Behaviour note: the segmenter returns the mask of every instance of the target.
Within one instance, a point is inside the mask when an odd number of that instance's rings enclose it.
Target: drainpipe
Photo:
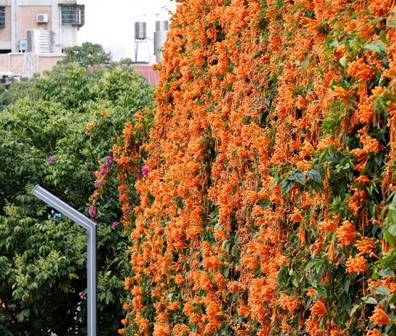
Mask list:
[[[16,53],[19,52],[18,43],[19,45],[18,18],[18,0],[12,0],[11,3],[11,49],[12,53]]]

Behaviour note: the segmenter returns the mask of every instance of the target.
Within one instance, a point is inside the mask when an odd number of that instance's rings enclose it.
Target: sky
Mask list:
[[[117,61],[123,58],[129,57],[135,61],[134,44],[134,21],[146,21],[147,35],[152,41],[156,21],[169,19],[169,10],[175,12],[176,5],[174,0],[78,0],[77,3],[85,5],[85,25],[81,27],[78,33],[78,43],[89,42],[101,44],[105,49],[113,54],[113,60]],[[154,63],[155,59],[153,52],[153,43],[151,40],[149,46],[145,43],[139,43],[138,48],[138,61]]]

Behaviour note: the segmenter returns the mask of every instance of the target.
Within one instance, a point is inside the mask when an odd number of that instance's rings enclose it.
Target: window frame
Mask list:
[[[81,27],[85,24],[85,5],[69,4],[59,4],[60,8],[60,16],[62,25],[69,25]]]
[[[5,28],[6,26],[6,6],[0,6],[0,28]]]

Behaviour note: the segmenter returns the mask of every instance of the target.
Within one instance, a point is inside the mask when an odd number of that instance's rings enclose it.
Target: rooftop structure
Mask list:
[[[85,22],[85,5],[78,5],[76,0],[0,0],[0,53],[20,52],[24,52],[28,46],[27,31],[36,30],[44,30],[53,32],[53,53],[61,53],[64,48],[77,45],[77,31]]]

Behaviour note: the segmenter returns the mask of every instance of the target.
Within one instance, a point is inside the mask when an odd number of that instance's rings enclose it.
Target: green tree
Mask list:
[[[63,51],[67,56],[59,63],[63,64],[70,63],[77,63],[81,66],[84,67],[96,65],[102,65],[107,64],[111,61],[112,56],[110,52],[106,52],[103,47],[99,44],[95,44],[90,42],[85,42],[80,46],[66,47]]]
[[[36,81],[38,77],[35,77],[30,79],[26,78],[22,78],[19,82],[12,83],[7,89],[5,85],[0,85],[0,111],[5,109],[8,105],[12,104],[21,99],[27,96],[31,96],[33,92],[32,91],[35,86],[31,83]]]
[[[121,215],[118,204],[118,192],[115,177],[105,185],[107,198],[95,199],[95,208],[86,206],[95,190],[95,177],[92,173],[101,162],[100,171],[114,169],[109,148],[116,140],[116,134],[121,134],[125,122],[132,119],[136,112],[152,104],[153,89],[140,74],[127,65],[113,63],[112,67],[88,71],[76,64],[60,64],[41,78],[30,82],[26,96],[9,105],[0,115],[0,329],[4,335],[38,335],[53,332],[59,336],[73,334],[84,335],[86,322],[86,233],[79,226],[53,211],[31,194],[32,186],[39,184],[81,212],[94,218],[98,226],[98,335],[107,335],[115,333],[123,316],[120,301],[124,293],[123,279],[129,272],[127,253],[128,238],[118,222]]]

